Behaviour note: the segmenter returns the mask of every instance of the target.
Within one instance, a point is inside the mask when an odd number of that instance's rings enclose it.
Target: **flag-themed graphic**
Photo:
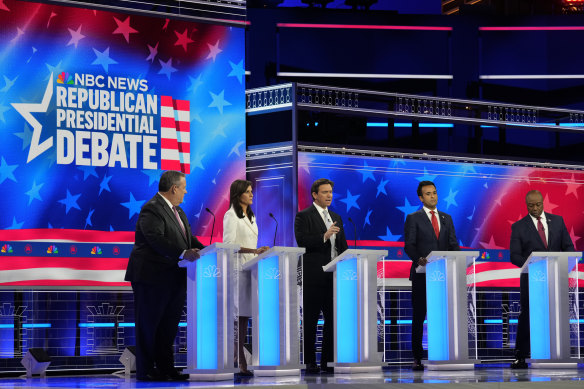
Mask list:
[[[190,102],[187,100],[174,100],[169,96],[161,96],[161,169],[166,170],[175,170],[180,171],[186,174],[190,174]]]

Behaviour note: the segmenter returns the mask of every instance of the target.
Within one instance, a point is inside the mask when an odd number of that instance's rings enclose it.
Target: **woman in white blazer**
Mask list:
[[[254,214],[250,207],[253,201],[252,182],[244,180],[236,180],[231,184],[230,191],[230,209],[225,213],[223,221],[223,242],[241,245],[240,252],[241,264],[245,263],[257,255],[262,253],[270,247],[264,246],[257,249],[258,230]],[[244,355],[243,345],[247,330],[249,319],[251,316],[251,276],[249,272],[239,272],[239,345],[238,349],[239,355],[238,359],[241,376],[252,376],[253,374],[247,368],[247,364]]]

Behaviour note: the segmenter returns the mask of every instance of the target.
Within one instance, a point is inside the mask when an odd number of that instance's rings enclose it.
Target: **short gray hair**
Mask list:
[[[169,191],[173,185],[179,186],[182,177],[186,177],[184,173],[177,171],[165,171],[161,176],[159,182],[159,192],[163,193]]]

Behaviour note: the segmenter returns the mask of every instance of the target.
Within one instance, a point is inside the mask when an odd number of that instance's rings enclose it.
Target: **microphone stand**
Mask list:
[[[208,208],[206,206],[205,210],[213,216],[213,221],[211,234],[210,239],[209,245],[213,244],[212,243],[214,228],[215,220],[215,216],[213,212]]]

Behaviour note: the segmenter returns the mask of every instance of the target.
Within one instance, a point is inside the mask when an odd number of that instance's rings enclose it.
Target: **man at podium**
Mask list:
[[[333,367],[327,367],[327,362],[333,362],[334,347],[333,342],[333,273],[325,273],[322,267],[348,248],[345,236],[341,217],[328,209],[332,201],[334,183],[326,178],[315,180],[311,187],[311,195],[313,199],[313,204],[296,215],[294,229],[296,239],[298,246],[307,248],[303,258],[303,299],[304,343],[304,362],[307,368],[306,372],[311,374],[319,372],[316,362],[315,348],[316,336],[316,327],[321,309],[324,317],[320,371],[328,373],[333,371]]]
[[[513,264],[521,268],[532,253],[548,251],[553,252],[568,252],[575,251],[573,243],[565,225],[563,217],[544,212],[543,196],[538,190],[531,190],[526,194],[527,215],[512,225],[512,229],[510,245],[510,259]],[[528,278],[528,273],[521,273],[520,278],[520,305],[521,309],[518,321],[515,350],[515,361],[509,366],[513,369],[524,369],[528,367],[525,359],[529,357],[530,353],[529,293]]]
[[[421,360],[423,359],[423,325],[426,315],[426,274],[416,272],[416,268],[426,265],[427,261],[426,256],[433,251],[456,251],[460,250],[451,216],[443,212],[438,212],[436,207],[438,200],[437,191],[433,181],[421,181],[418,186],[417,193],[423,205],[422,209],[408,215],[405,222],[404,234],[405,252],[412,261],[409,279],[412,281],[412,287],[411,300],[413,312],[411,343],[414,360],[412,369],[416,371],[424,370]]]

